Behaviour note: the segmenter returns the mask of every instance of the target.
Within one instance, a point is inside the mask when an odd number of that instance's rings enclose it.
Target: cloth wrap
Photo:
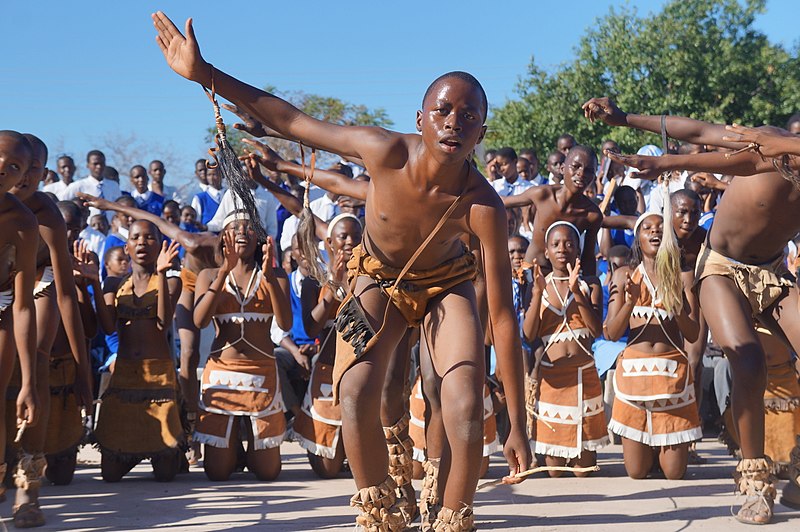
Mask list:
[[[716,275],[731,279],[748,301],[754,315],[762,313],[786,293],[788,289],[795,284],[782,256],[777,257],[769,263],[758,265],[745,264],[725,256],[711,249],[708,245],[704,243],[698,256],[695,274],[695,287],[705,278]]]
[[[464,281],[472,281],[477,273],[476,259],[465,247],[462,254],[441,264],[434,268],[423,270],[409,269],[395,290],[391,289],[402,270],[385,264],[368,253],[360,244],[353,249],[353,255],[348,262],[348,278],[351,283],[359,276],[366,276],[374,280],[405,319],[409,327],[419,326],[426,312],[429,301]],[[337,337],[336,356],[333,375],[334,393],[334,401],[338,404],[339,396],[338,386],[344,373],[355,364],[359,356],[363,356],[366,349],[358,345],[358,338],[349,338],[348,333],[342,333],[342,325],[346,325],[349,330],[358,329],[362,324],[355,323],[360,318],[348,312],[348,299],[355,297],[351,293],[342,304],[337,315]]]
[[[421,376],[418,375],[411,392],[410,403],[410,412],[409,435],[413,442],[413,460],[420,462],[425,462],[427,458],[426,453],[425,427],[426,407],[423,393]],[[484,418],[483,457],[491,456],[501,447],[498,438],[496,420],[490,391],[488,386],[484,385],[483,395],[484,399]]]
[[[182,268],[180,271],[180,278],[182,282],[182,289],[186,290],[194,294],[197,280],[197,273],[191,271],[186,268]]]
[[[50,410],[47,422],[47,430],[44,451],[46,455],[56,455],[75,451],[84,435],[84,427],[80,410],[74,388],[76,377],[76,364],[72,353],[66,353],[59,356],[51,356],[50,363],[49,382],[51,397]]]
[[[654,447],[668,446],[691,442],[703,438],[697,405],[695,400],[693,380],[686,356],[676,350],[661,354],[644,353],[629,346],[620,355],[613,381],[615,396],[609,428],[614,434]]]
[[[201,380],[200,413],[194,436],[195,441],[219,448],[229,448],[233,424],[238,416],[251,424],[255,451],[278,447],[285,439],[286,423],[282,398],[275,359],[271,357],[241,360],[212,357],[207,361]]]
[[[174,364],[171,359],[141,359],[135,360],[119,357],[107,389],[103,396],[95,434],[99,447],[104,454],[119,455],[124,458],[143,459],[166,453],[174,452],[183,441],[183,433],[177,401],[177,380]]]
[[[593,451],[610,444],[605,420],[601,383],[593,361],[582,365],[574,364],[570,358],[562,358],[551,364],[542,362],[539,372],[536,406],[537,413],[534,439],[534,453],[571,459],[579,457],[584,450]]]
[[[330,459],[334,458],[341,435],[341,414],[340,407],[333,402],[333,365],[318,362],[313,367],[308,388],[304,397],[299,414],[295,418],[292,429],[292,439],[296,441],[305,449],[315,455]]]

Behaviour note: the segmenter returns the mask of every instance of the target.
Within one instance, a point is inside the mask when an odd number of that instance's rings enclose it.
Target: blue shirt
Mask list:
[[[137,193],[132,195],[136,202],[138,208],[160,217],[162,213],[165,200],[163,196],[151,191],[149,191],[142,195]]]

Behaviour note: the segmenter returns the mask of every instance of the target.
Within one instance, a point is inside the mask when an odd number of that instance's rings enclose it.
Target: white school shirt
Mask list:
[[[59,200],[66,201],[70,201],[76,198],[78,193],[85,193],[111,201],[115,201],[122,195],[119,183],[108,179],[98,180],[90,175],[89,177],[75,181],[66,187],[59,197]],[[90,217],[102,212],[98,209],[90,207]],[[113,211],[103,212],[109,220],[114,215]]]
[[[535,185],[534,184],[519,177],[518,176],[514,183],[510,183],[503,177],[502,177],[491,182],[493,187],[501,197],[518,195]]]
[[[277,215],[277,210],[280,204],[276,198],[270,192],[260,187],[252,191],[258,213],[266,233],[274,239],[277,237],[278,230]],[[228,215],[236,210],[235,198],[230,190],[226,190],[221,200],[220,204],[214,217],[207,224],[208,230],[214,232],[221,232],[223,221]],[[207,189],[211,194],[212,189]]]

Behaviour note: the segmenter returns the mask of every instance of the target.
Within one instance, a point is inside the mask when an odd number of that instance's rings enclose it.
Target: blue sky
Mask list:
[[[206,152],[205,129],[214,122],[212,110],[200,87],[171,73],[155,43],[150,13],[161,8],[181,26],[191,15],[204,57],[223,70],[255,86],[273,85],[285,91],[302,90],[386,109],[399,131],[412,131],[415,110],[428,83],[442,72],[458,69],[470,71],[484,84],[491,104],[500,105],[514,96],[514,86],[534,55],[538,64],[546,68],[569,60],[584,30],[612,7],[626,4],[617,0],[475,2],[471,0],[377,2],[373,1],[240,2],[222,1],[46,1],[6,2],[1,36],[6,62],[0,90],[0,128],[36,133],[51,147],[51,161],[61,151],[74,155],[82,176],[85,153],[113,134],[122,139],[135,135],[147,161],[169,154],[168,181],[181,181],[192,174],[192,162]],[[796,0],[768,0],[768,12],[758,18],[757,27],[773,41],[790,48],[797,42]],[[642,14],[661,8],[664,0],[632,1]],[[128,168],[120,168],[124,180]]]

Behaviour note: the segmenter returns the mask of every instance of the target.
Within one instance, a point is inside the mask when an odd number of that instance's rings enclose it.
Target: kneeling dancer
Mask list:
[[[547,466],[574,465],[580,467],[596,466],[596,450],[609,443],[606,428],[601,386],[591,349],[592,340],[601,333],[601,317],[602,291],[596,283],[590,286],[580,276],[580,234],[576,226],[568,222],[556,222],[547,229],[545,236],[545,255],[553,269],[545,278],[538,263],[533,266],[534,278],[531,303],[526,315],[523,330],[530,341],[540,337],[544,347],[538,366],[538,382],[535,412],[534,453],[546,455]],[[551,471],[550,476],[560,476],[561,472]],[[583,477],[589,473],[575,473]]]
[[[623,452],[626,471],[631,478],[642,479],[650,473],[655,456],[667,479],[682,479],[686,471],[690,442],[700,439],[702,435],[692,376],[687,355],[682,347],[684,338],[694,342],[698,329],[692,293],[685,292],[680,277],[679,259],[675,236],[670,225],[665,225],[661,214],[647,213],[639,217],[634,230],[635,238],[630,266],[619,268],[612,277],[607,318],[605,324],[606,337],[615,341],[630,327],[628,346],[619,356],[613,383],[616,394],[609,429],[623,438]]]
[[[103,394],[95,435],[102,454],[101,469],[103,479],[108,482],[117,482],[143,459],[150,458],[156,481],[170,481],[178,474],[180,446],[183,436],[178,409],[176,368],[170,353],[167,333],[171,325],[175,300],[180,290],[180,282],[178,278],[167,279],[167,273],[178,254],[178,245],[175,241],[168,247],[154,223],[139,220],[130,225],[126,249],[131,259],[132,273],[125,278],[106,283],[104,298],[96,298],[98,317],[106,334],[117,331],[119,336],[118,355],[107,391]]]
[[[286,423],[273,346],[268,331],[273,314],[282,330],[291,330],[292,320],[288,282],[282,269],[274,267],[274,249],[271,239],[260,247],[248,213],[236,210],[224,220],[220,238],[223,261],[221,267],[202,270],[197,280],[197,298],[194,311],[194,324],[202,330],[213,318],[216,328],[216,335],[202,377],[199,407],[200,415],[195,432],[195,440],[205,445],[204,471],[210,480],[227,480],[236,468],[238,439],[248,439],[247,465],[259,480],[274,480],[281,471],[280,446],[285,437]],[[257,258],[257,250],[264,254]]]

